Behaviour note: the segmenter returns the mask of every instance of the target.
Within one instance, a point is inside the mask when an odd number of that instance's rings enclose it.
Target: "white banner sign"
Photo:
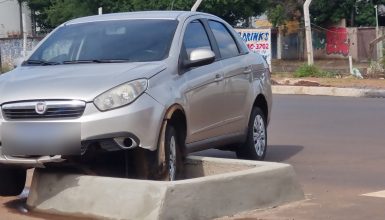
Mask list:
[[[264,58],[268,63],[271,69],[271,30],[269,29],[236,29],[236,30],[240,35],[245,42],[248,47],[250,51],[256,52],[263,56]]]

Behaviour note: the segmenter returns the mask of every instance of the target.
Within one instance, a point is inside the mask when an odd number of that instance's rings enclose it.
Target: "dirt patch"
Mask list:
[[[294,83],[295,86],[320,86],[320,83],[313,81],[300,80],[300,81]]]
[[[67,216],[52,215],[39,213],[29,211],[26,204],[26,200],[28,195],[28,191],[31,184],[33,174],[34,170],[30,169],[27,173],[27,179],[26,184],[25,193],[23,193],[19,196],[13,197],[0,197],[0,219],[23,220],[65,220],[69,219]],[[71,217],[70,219],[75,220],[85,220],[91,218],[85,218]]]
[[[349,88],[372,89],[385,89],[385,79],[358,79],[354,77],[350,76],[339,78],[304,78],[298,79],[289,77],[286,73],[283,77],[278,74],[272,76],[272,85],[282,85],[305,86],[317,86],[328,87]]]

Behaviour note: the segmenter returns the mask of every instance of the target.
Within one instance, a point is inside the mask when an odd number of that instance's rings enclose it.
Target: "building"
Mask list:
[[[22,31],[20,29],[20,11],[19,4],[17,0],[0,0],[0,38],[11,38],[21,36]],[[26,25],[25,29],[29,37],[32,33],[31,11],[25,3],[22,4],[22,13],[24,13],[26,18]]]
[[[268,19],[266,14],[262,14],[261,16],[256,17],[252,17],[252,21],[251,26],[254,28],[272,28],[273,25],[272,24]]]

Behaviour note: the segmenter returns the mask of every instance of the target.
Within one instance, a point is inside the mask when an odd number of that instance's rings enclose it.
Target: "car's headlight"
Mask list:
[[[147,89],[148,83],[146,79],[140,79],[123,84],[112,89],[100,95],[94,99],[94,103],[99,110],[105,111],[117,108],[131,103],[137,99]]]

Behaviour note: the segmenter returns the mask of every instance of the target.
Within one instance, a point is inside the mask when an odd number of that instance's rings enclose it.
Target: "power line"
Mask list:
[[[311,23],[311,25],[322,30],[329,32],[341,34],[339,33],[348,33],[345,31],[335,31],[325,28],[324,28],[313,23]]]
[[[311,23],[312,26],[316,28],[319,28],[314,30],[321,31],[325,31],[333,33],[348,33],[344,31],[336,31],[322,27],[317,25],[313,23]],[[283,28],[288,26],[286,25],[280,25],[276,26],[276,28]],[[299,30],[304,30],[304,28],[300,26],[297,28],[295,29]]]

